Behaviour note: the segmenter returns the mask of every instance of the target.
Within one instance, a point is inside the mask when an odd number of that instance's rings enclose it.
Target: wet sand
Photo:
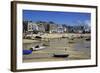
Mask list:
[[[91,47],[90,43],[91,45],[90,41],[86,41],[85,38],[75,38],[74,40],[67,38],[61,38],[59,39],[52,39],[46,40],[48,39],[37,40],[36,42],[28,43],[24,43],[23,46],[24,49],[27,49],[34,46],[38,44],[39,45],[47,44],[46,45],[48,46],[45,46],[46,48],[42,50],[37,51],[33,51],[32,54],[28,55],[23,55],[23,62],[37,62],[52,61],[58,61],[73,60],[79,60],[86,59],[90,59],[91,57],[90,52],[91,54],[91,50],[90,47],[91,49],[90,45]],[[58,58],[52,57],[54,56],[52,55],[58,53],[64,53],[69,54],[69,56],[64,58]]]

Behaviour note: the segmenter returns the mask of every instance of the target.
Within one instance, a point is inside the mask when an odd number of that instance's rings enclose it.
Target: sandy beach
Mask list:
[[[59,38],[57,39],[59,39],[63,37],[64,38],[70,38],[68,39],[75,38],[80,38],[81,36],[85,38],[88,37],[92,36],[89,34],[82,34],[68,33],[60,33],[62,34],[57,33],[51,34],[46,33],[42,35],[41,34],[42,39],[41,40],[55,39]],[[27,35],[30,37],[31,36],[33,38],[31,39],[23,39],[23,43],[30,43],[37,42],[39,41],[35,39],[36,36],[40,36],[37,34],[32,34],[34,35]]]
[[[44,47],[46,47],[46,49],[35,51],[33,51],[33,53],[29,55],[23,55],[23,62],[34,62],[49,61],[57,61],[72,60],[79,60],[86,59],[90,59],[91,57],[90,52],[91,54],[90,43],[91,45],[90,41],[88,41],[84,40],[88,37],[90,37],[90,34],[45,34],[40,37],[44,38],[40,40],[35,40],[23,39],[23,47],[24,49],[28,49],[33,46],[37,45],[41,45],[45,44],[48,45]],[[64,53],[69,54],[69,56],[65,58],[58,58],[52,57],[54,56],[52,55],[56,53]],[[78,38],[81,36],[83,36],[83,38]],[[74,40],[70,38],[74,37]],[[50,39],[47,41],[45,40]],[[36,36],[35,34],[34,36]]]
[[[50,33],[46,33],[41,35],[37,34],[29,35],[26,36],[31,36],[33,38],[37,36],[41,36],[43,38],[49,38],[47,39],[51,38],[55,38],[68,37],[68,38],[73,37],[78,37],[82,36],[87,37],[91,35],[89,34],[84,34],[76,33],[78,34],[72,33],[56,33],[48,34]]]

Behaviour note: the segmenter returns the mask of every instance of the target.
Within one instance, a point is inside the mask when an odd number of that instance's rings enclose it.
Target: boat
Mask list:
[[[57,57],[64,57],[62,58],[67,57],[70,55],[66,54],[55,54],[52,56]]]
[[[23,55],[27,55],[32,54],[32,50],[30,49],[28,50],[23,50]]]
[[[86,41],[90,41],[91,39],[92,38],[87,38]]]
[[[45,49],[45,47],[44,46],[40,46],[38,45],[34,47],[32,47],[30,48],[34,51]]]
[[[53,54],[53,57],[57,57],[62,58],[70,56],[68,55],[70,54],[65,54],[61,53],[63,54]]]
[[[36,37],[34,38],[41,39],[43,38],[39,36],[35,36]]]

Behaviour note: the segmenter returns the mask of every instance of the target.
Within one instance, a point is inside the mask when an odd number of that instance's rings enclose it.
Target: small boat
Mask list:
[[[37,46],[30,48],[34,51],[45,49],[45,48],[46,47],[42,46],[37,45]]]
[[[68,54],[53,54],[53,57],[57,57],[61,58],[62,56],[62,58],[67,57],[70,55]]]
[[[41,39],[43,37],[37,36],[34,38]]]
[[[87,38],[86,41],[90,41],[91,39],[92,38]]]
[[[32,50],[23,50],[23,55],[28,55],[32,53]]]
[[[66,36],[62,36],[62,38],[66,38]]]

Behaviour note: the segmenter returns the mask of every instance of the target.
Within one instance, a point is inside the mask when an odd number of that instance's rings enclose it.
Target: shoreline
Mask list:
[[[39,36],[38,34],[28,35],[27,36],[27,37],[31,37],[33,39],[23,39],[23,43],[28,43],[39,42],[39,40],[44,40],[57,39],[66,38],[73,39],[71,38],[76,38],[85,37],[83,38],[90,37],[92,35],[90,34],[82,34],[68,33],[60,33],[62,34],[57,33],[49,34],[46,33],[40,36],[41,38],[42,39],[37,39],[34,37]]]
[[[33,38],[37,36],[39,36],[43,38],[55,38],[68,37],[81,37],[79,36],[87,37],[91,35],[90,33],[86,34],[84,34],[76,33],[78,34],[74,33],[54,33],[50,34],[47,33],[40,35],[39,34],[27,35],[28,36],[33,37]]]

